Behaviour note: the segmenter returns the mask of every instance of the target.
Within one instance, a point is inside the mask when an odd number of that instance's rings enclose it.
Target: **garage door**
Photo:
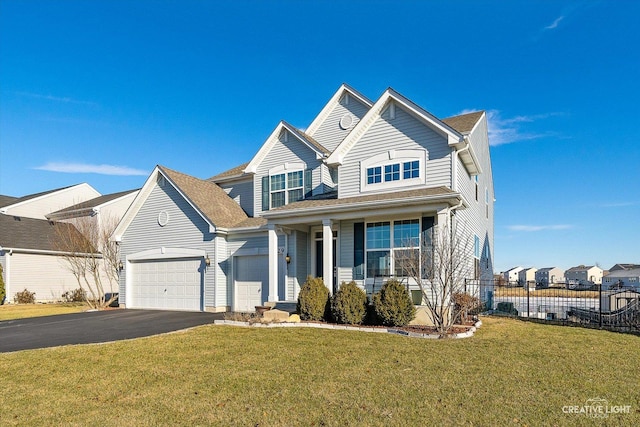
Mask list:
[[[234,310],[246,312],[255,311],[255,306],[262,305],[268,298],[268,256],[239,256],[234,258],[235,276],[234,286],[235,294],[235,303]]]
[[[145,261],[132,263],[133,277],[131,288],[131,298],[130,307],[135,308],[182,310],[198,311],[202,310],[202,276],[201,272],[202,258],[177,259]]]

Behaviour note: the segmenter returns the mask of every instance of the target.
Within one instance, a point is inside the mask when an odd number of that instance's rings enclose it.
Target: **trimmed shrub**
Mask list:
[[[342,283],[339,289],[333,297],[331,303],[331,311],[334,318],[338,323],[353,324],[361,324],[364,320],[366,313],[367,298],[365,292],[361,289],[353,281],[348,283]]]
[[[306,281],[300,290],[298,298],[297,307],[298,312],[302,320],[313,320],[317,321],[325,319],[326,316],[329,310],[329,292],[321,278],[313,278],[309,275]]]
[[[3,269],[1,264],[0,266],[0,305],[4,304],[5,300],[6,292],[3,275]]]
[[[381,291],[373,296],[373,304],[377,315],[383,325],[390,326],[405,326],[415,318],[416,310],[409,293],[405,286],[395,279],[391,279],[381,287]]]
[[[35,303],[35,292],[31,292],[26,289],[24,289],[24,290],[15,294],[14,301],[19,304],[31,304]]]
[[[471,315],[475,314],[481,306],[481,303],[479,299],[470,295],[467,293],[459,292],[455,292],[452,297],[454,304],[454,310],[456,317],[455,322],[464,322],[468,321]]]
[[[65,302],[82,302],[86,300],[86,292],[85,290],[81,288],[77,288],[77,289],[70,291],[68,291],[62,294],[62,297]]]

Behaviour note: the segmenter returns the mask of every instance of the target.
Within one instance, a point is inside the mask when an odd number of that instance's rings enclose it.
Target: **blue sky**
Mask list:
[[[281,119],[304,129],[344,81],[374,100],[389,86],[441,118],[481,108],[488,112],[496,199],[495,234],[495,265],[497,272],[517,265],[543,267],[599,263],[605,269],[619,262],[640,262],[640,144],[638,138],[640,86],[640,2],[630,1],[400,1],[301,2],[297,1],[144,1],[0,0],[0,194],[18,196],[87,181],[103,194],[139,187],[157,163],[204,179],[250,159]]]

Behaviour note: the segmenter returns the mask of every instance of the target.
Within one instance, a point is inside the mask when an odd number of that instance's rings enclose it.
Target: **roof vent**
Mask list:
[[[352,125],[354,120],[352,115],[348,113],[345,113],[341,118],[339,124],[341,128],[345,130],[349,129]]]

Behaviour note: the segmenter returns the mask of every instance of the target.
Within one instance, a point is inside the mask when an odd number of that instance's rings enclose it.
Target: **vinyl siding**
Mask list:
[[[38,219],[46,219],[47,214],[75,205],[100,196],[100,194],[88,185],[81,185],[79,186],[66,189],[29,200],[22,203],[14,208],[8,209],[7,215],[19,216]]]
[[[494,232],[493,228],[494,208],[494,197],[493,182],[487,133],[487,122],[484,118],[476,127],[473,133],[468,136],[483,172],[478,177],[478,196],[476,201],[476,193],[475,178],[470,176],[459,158],[457,158],[457,165],[456,190],[461,193],[470,206],[465,209],[458,211],[457,216],[460,225],[464,223],[464,227],[472,237],[476,235],[480,238],[481,262],[481,280],[492,280],[493,272]],[[488,219],[487,217],[485,199],[485,188],[489,190]],[[487,248],[489,252],[489,258],[485,256]]]
[[[360,195],[360,162],[378,154],[386,152],[390,149],[418,149],[422,148],[428,150],[426,170],[426,183],[424,187],[451,186],[451,150],[448,145],[445,137],[435,132],[397,106],[394,120],[389,120],[389,113],[387,109],[373,124],[345,157],[343,165],[339,167],[339,198],[355,196]]]
[[[205,251],[213,261],[215,247],[214,242],[214,234],[209,233],[209,226],[193,208],[170,184],[166,183],[162,187],[157,184],[123,235],[121,245],[121,259],[125,260],[127,256],[141,251],[163,247],[196,249]],[[207,268],[204,280],[205,307],[213,307],[216,275],[220,273],[217,268]],[[120,274],[120,302],[126,301],[126,286],[125,282],[126,274]],[[160,211],[166,211],[170,217],[167,226],[161,227],[158,223],[158,215]]]
[[[334,108],[312,136],[317,141],[330,151],[333,151],[366,113],[368,111],[368,107],[360,102],[352,96],[349,96],[349,101],[347,105],[344,95],[337,106]],[[340,119],[349,112],[353,117],[353,121],[351,127],[343,130],[340,126]]]
[[[220,186],[232,199],[238,203],[247,214],[249,216],[253,216],[254,212],[254,201],[253,182],[252,178],[247,180],[221,183]]]
[[[296,266],[296,270],[294,288],[294,293],[290,295],[293,300],[297,299],[298,294],[300,287],[304,284],[309,273],[308,265],[308,238],[309,234],[301,231],[295,231],[296,249],[293,256],[297,257],[294,261]]]
[[[320,163],[316,158],[316,153],[304,143],[300,141],[294,135],[289,135],[287,142],[284,142],[284,133],[280,136],[278,141],[272,148],[259,165],[253,180],[254,190],[254,216],[260,216],[262,212],[262,178],[269,175],[269,169],[283,165],[286,163],[302,163],[306,165],[304,169],[313,169],[312,176],[313,194],[318,194],[323,192]]]
[[[338,284],[345,282],[349,282],[353,280],[354,237],[354,222],[363,222],[363,220],[340,221],[339,240],[338,245],[339,249],[338,270]]]

